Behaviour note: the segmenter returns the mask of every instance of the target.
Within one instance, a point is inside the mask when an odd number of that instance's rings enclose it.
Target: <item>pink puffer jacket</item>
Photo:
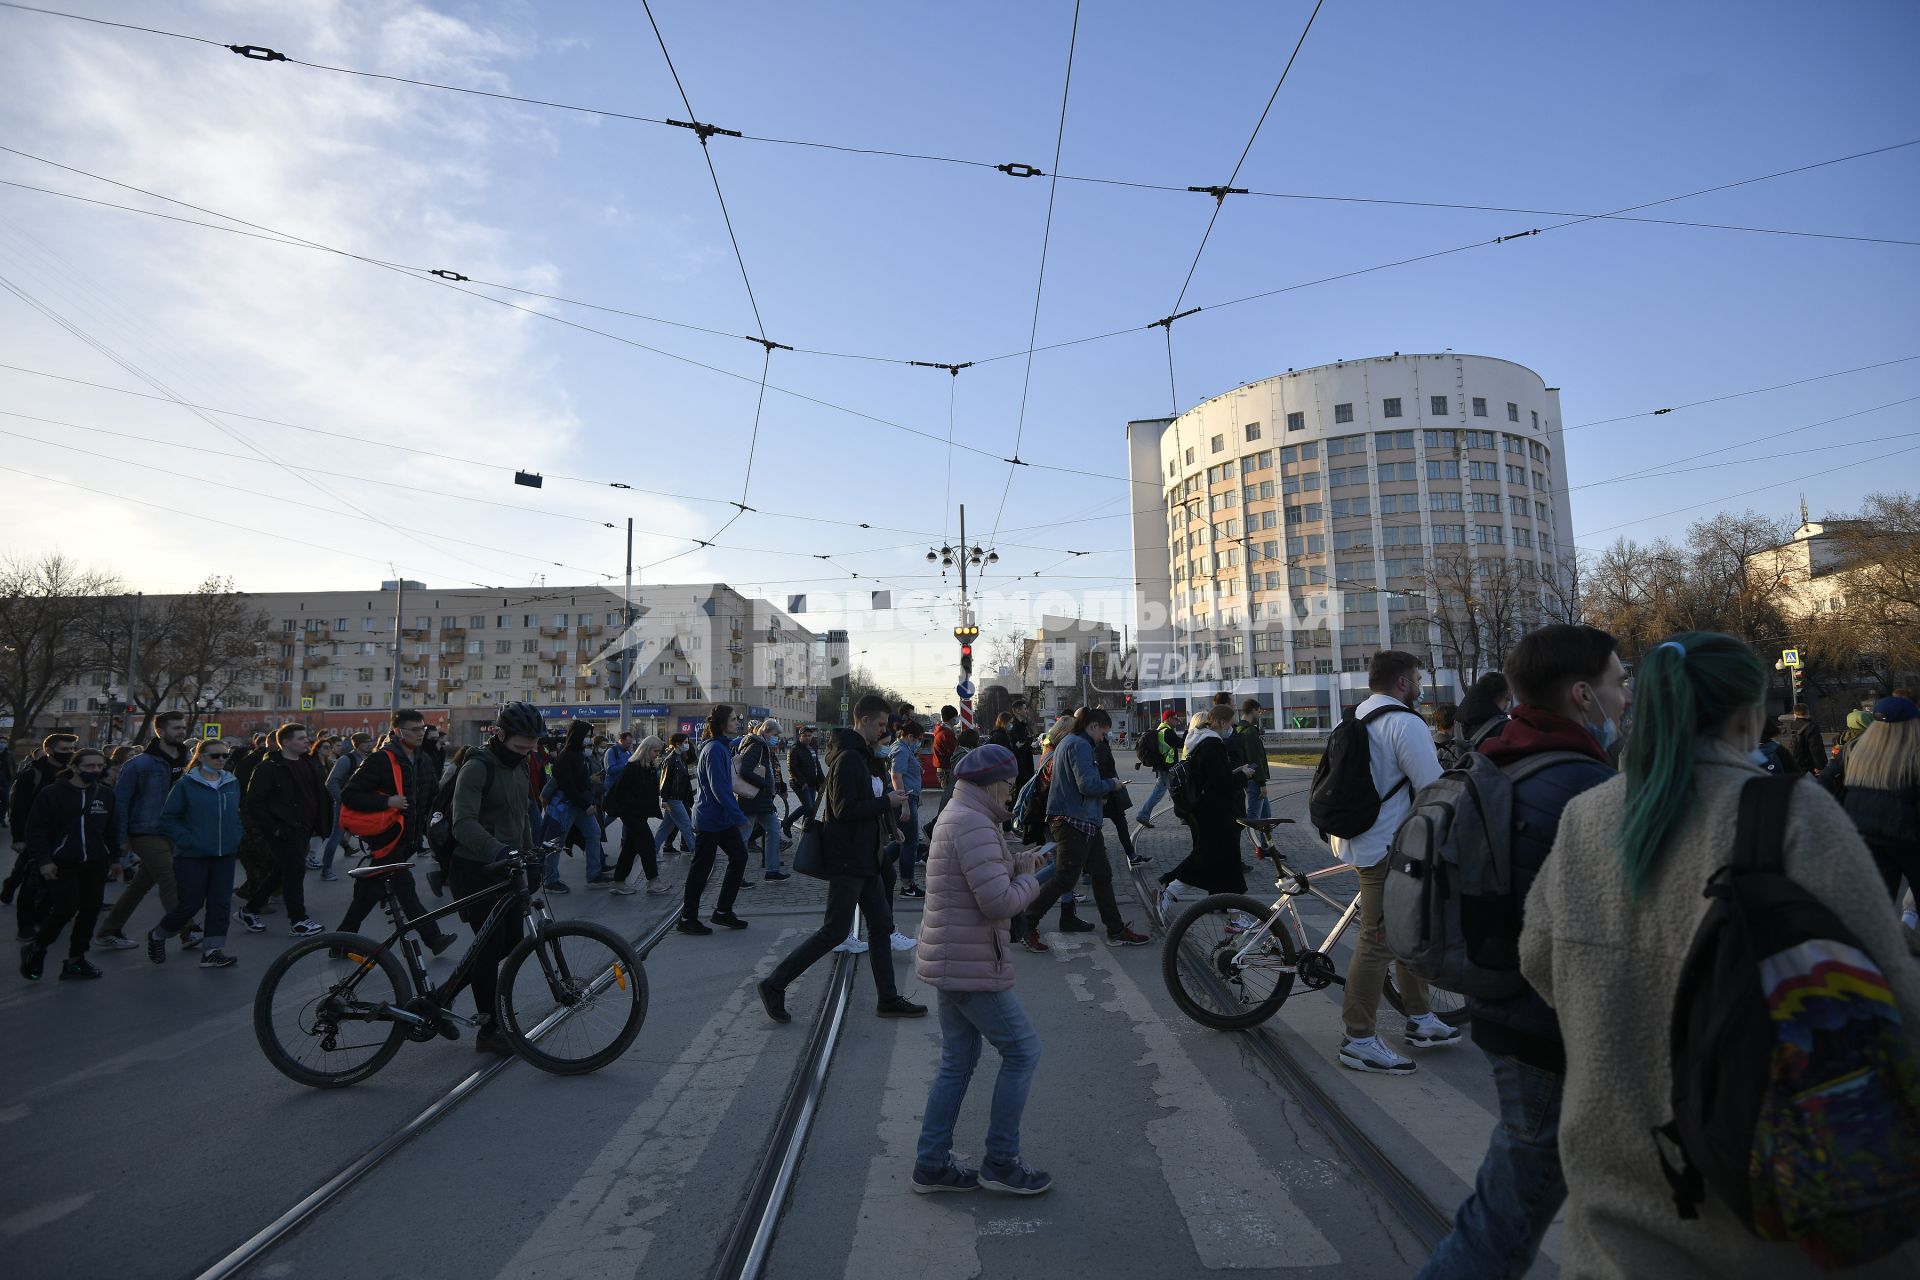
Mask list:
[[[914,969],[920,980],[938,989],[953,991],[1005,991],[1014,985],[1009,921],[1038,897],[1041,885],[1032,875],[1017,875],[1000,826],[1009,814],[983,789],[967,781],[956,783],[952,802],[939,815],[925,867],[925,898]]]

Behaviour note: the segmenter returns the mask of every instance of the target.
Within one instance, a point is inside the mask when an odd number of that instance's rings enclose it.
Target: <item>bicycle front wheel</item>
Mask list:
[[[256,1037],[269,1062],[285,1076],[315,1088],[342,1088],[370,1077],[390,1061],[406,1038],[406,1027],[385,1014],[387,1007],[405,1005],[411,988],[399,959],[390,951],[373,958],[380,945],[366,936],[329,931],[295,943],[268,968],[255,995],[253,1018]]]
[[[497,1025],[519,1056],[537,1068],[562,1076],[596,1071],[618,1058],[636,1038],[647,1012],[648,988],[644,970],[631,945],[614,931],[592,922],[571,920],[544,927],[537,935],[522,939],[503,963],[499,979]]]
[[[1245,895],[1219,894],[1202,899],[1180,914],[1168,928],[1162,951],[1163,979],[1178,1008],[1194,1021],[1216,1030],[1248,1029],[1270,1018],[1288,998],[1294,983],[1296,958],[1293,941],[1283,921],[1278,921],[1259,947],[1236,961],[1247,935],[1262,926],[1275,908]]]

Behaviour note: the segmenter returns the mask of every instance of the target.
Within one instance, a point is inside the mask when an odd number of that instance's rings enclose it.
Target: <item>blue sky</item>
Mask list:
[[[9,552],[60,548],[156,591],[226,571],[254,589],[346,586],[399,570],[438,585],[560,583],[620,571],[621,541],[598,521],[710,538],[742,490],[761,357],[755,345],[546,302],[531,305],[739,375],[719,374],[350,261],[0,187],[0,274],[186,400],[494,464],[483,468],[227,418],[221,429],[174,407],[0,370],[0,408],[139,438],[3,419]],[[18,148],[342,248],[746,335],[754,321],[691,133],[240,59],[209,46],[0,10],[0,135]],[[1920,137],[1911,62],[1920,16],[1910,3],[1383,6],[1328,2],[1241,173],[1259,191],[1602,211]],[[1920,248],[1617,222],[1597,222],[1224,309],[1229,299],[1546,224],[1551,217],[1248,197],[1230,198],[1186,296],[1205,309],[1175,328],[1180,406],[1283,369],[1394,351],[1460,350],[1515,359],[1558,385],[1569,425],[1920,354]],[[979,169],[716,138],[711,149],[769,337],[799,347],[939,362],[1025,350],[1049,183]],[[653,8],[698,115],[751,134],[1051,167],[1072,4],[796,6],[662,1]],[[639,556],[664,580],[715,578],[813,598],[808,623],[852,626],[880,672],[931,695],[951,645],[923,555],[947,494],[986,542],[1008,467],[934,442],[774,391],[764,404],[747,503],[875,529],[745,515],[709,548],[643,536]],[[1720,508],[1846,510],[1872,490],[1915,487],[1911,403],[1766,443],[1790,429],[1920,394],[1920,360],[1760,396],[1573,432],[1566,448],[1575,485],[1726,445],[1753,461],[1574,494],[1582,544],[1670,533]],[[662,117],[685,115],[643,12],[624,4],[74,4],[76,10],[348,66]],[[1181,187],[1225,181],[1311,5],[1087,3],[1081,11],[1060,171]],[[1207,196],[1060,182],[1038,327],[1041,344],[1141,325],[1170,311],[1211,209]],[[1025,467],[1000,518],[1001,591],[1041,590],[1117,621],[1130,571],[1125,520],[1127,484]],[[1019,452],[1033,461],[1120,476],[1124,422],[1170,408],[1163,344],[1157,330],[1037,354]],[[1008,358],[961,374],[777,351],[774,385],[945,437],[951,389],[957,438],[1001,457],[1014,447],[1025,361]],[[1646,216],[1914,240],[1918,146],[1658,208]],[[151,387],[13,296],[0,294],[6,362],[131,389]],[[168,206],[1,154],[0,177],[156,209]],[[830,609],[877,578],[905,609]],[[513,466],[603,482],[515,489]],[[1022,621],[1019,601],[997,596],[985,608],[988,630]],[[293,542],[188,522],[174,510],[271,530]]]

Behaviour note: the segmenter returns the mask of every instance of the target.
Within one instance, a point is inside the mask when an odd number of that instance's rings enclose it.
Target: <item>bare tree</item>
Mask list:
[[[134,670],[134,686],[127,691],[128,701],[142,714],[137,733],[129,724],[130,737],[144,737],[152,716],[173,702],[187,703],[199,698],[230,698],[236,690],[258,682],[265,670],[269,620],[230,580],[211,575],[192,592],[181,596],[137,602],[123,595],[109,598],[89,621],[94,647],[112,671]],[[130,653],[136,608],[139,612],[137,662]]]
[[[105,663],[92,643],[89,623],[104,598],[118,591],[118,582],[108,573],[83,568],[57,551],[32,560],[10,559],[0,563],[0,703],[13,718],[6,737],[10,746],[27,737],[36,721],[64,688],[79,683],[86,674],[104,669]]]
[[[1538,579],[1528,576],[1521,562],[1498,555],[1477,557],[1461,552],[1428,558],[1417,580],[1426,599],[1428,616],[1438,631],[1441,644],[1440,664],[1458,672],[1464,683],[1471,684],[1485,670],[1499,670],[1516,639],[1534,624],[1539,616]]]
[[[1816,675],[1829,673],[1841,684],[1860,682],[1884,690],[1920,675],[1920,499],[1904,493],[1870,495],[1858,517],[1830,519],[1826,522],[1838,560],[1831,606],[1828,611],[1795,619],[1794,638],[1819,658],[1813,669]]]
[[[1003,669],[1017,674],[1028,635],[1026,629],[1017,627],[1004,631],[995,631],[990,633],[983,658],[982,672],[985,680],[997,680]]]

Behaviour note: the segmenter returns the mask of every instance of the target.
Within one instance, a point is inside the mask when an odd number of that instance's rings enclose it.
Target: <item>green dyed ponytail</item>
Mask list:
[[[1626,757],[1626,798],[1618,844],[1623,876],[1636,899],[1657,868],[1669,836],[1692,802],[1695,738],[1717,731],[1732,715],[1763,702],[1767,673],[1751,649],[1736,637],[1712,632],[1686,632],[1664,641],[1642,658],[1634,673],[1633,730]]]

